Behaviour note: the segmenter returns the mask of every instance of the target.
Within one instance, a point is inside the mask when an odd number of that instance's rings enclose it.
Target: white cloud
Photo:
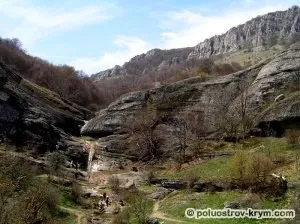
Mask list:
[[[278,10],[285,10],[292,5],[288,2],[284,4],[271,4],[265,5],[259,8],[252,7],[252,8],[235,9],[229,10],[225,15],[215,16],[206,16],[200,13],[188,10],[184,10],[173,12],[168,13],[167,21],[163,21],[164,24],[168,24],[173,28],[177,23],[177,28],[168,29],[161,33],[161,38],[162,42],[160,47],[166,49],[184,47],[190,46],[194,46],[200,42],[215,35],[224,33],[232,27],[243,23],[259,15],[261,15]],[[248,0],[244,0],[249,4],[252,2]]]
[[[23,0],[8,0],[6,1],[0,1],[0,13],[18,22],[18,25],[10,30],[10,32],[5,36],[16,37],[22,40],[26,48],[31,48],[35,41],[41,38],[57,32],[62,32],[90,24],[102,22],[110,18],[112,16],[108,13],[113,6],[114,5],[104,4],[88,5],[84,7],[69,9],[60,9],[48,7],[31,6],[29,1]]]
[[[105,53],[99,57],[95,57],[93,58],[89,57],[83,58],[79,58],[68,63],[76,68],[76,69],[81,70],[83,69],[86,73],[91,74],[110,68],[118,64],[121,65],[126,61],[127,61],[138,54],[148,51],[152,48],[151,44],[150,44],[143,40],[137,37],[131,36],[119,36],[114,40],[114,44],[119,47],[119,50],[113,52],[109,52]]]
[[[155,46],[163,49],[167,49],[183,47],[194,46],[205,39],[215,35],[224,33],[231,28],[247,21],[259,15],[278,10],[285,10],[291,5],[290,2],[283,4],[263,4],[261,8],[250,7],[252,0],[244,0],[245,6],[249,8],[227,10],[229,11],[226,14],[217,16],[205,16],[202,9],[201,12],[196,12],[188,10],[184,10],[166,13],[167,19],[163,20],[161,25],[166,28],[164,30],[160,35],[160,44]],[[113,67],[118,64],[121,65],[128,60],[138,54],[144,53],[152,47],[150,44],[137,37],[120,36],[114,40],[114,44],[118,47],[116,51],[104,53],[101,56],[92,58],[80,58],[72,61],[70,64],[81,71],[81,69],[90,74],[95,73]]]

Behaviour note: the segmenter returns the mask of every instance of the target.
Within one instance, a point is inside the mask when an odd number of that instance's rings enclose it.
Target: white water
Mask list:
[[[91,171],[92,167],[92,163],[95,151],[94,148],[94,144],[91,144],[90,146],[88,160],[88,166],[87,170],[90,171]]]

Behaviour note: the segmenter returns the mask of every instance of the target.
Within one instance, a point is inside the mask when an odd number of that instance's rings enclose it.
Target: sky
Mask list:
[[[31,55],[43,58],[54,64],[68,64],[90,75],[117,65],[121,65],[136,55],[144,53],[153,48],[169,49],[194,46],[205,39],[218,34],[222,34],[232,27],[243,23],[259,15],[279,10],[285,10],[294,5],[299,5],[299,0],[192,0],[56,0],[0,0],[0,37],[5,38],[19,38],[27,52]]]

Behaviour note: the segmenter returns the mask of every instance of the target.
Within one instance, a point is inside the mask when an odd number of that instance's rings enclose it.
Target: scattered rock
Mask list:
[[[161,186],[165,188],[178,189],[186,189],[188,185],[189,184],[185,181],[176,179],[166,179],[168,180],[164,180],[161,182]]]
[[[242,209],[250,208],[257,209],[261,208],[261,201],[260,197],[256,194],[246,194],[235,200],[230,202],[225,202],[224,204],[224,208],[238,209]]]
[[[157,219],[151,218],[147,221],[147,224],[160,224],[160,223]]]
[[[172,192],[171,190],[161,187],[151,194],[151,198],[155,200],[160,200],[164,198],[168,193]]]
[[[234,188],[233,187],[230,182],[223,182],[203,181],[199,181],[195,183],[194,182],[194,187],[193,187],[195,191],[200,192],[221,192],[226,190],[230,190]]]

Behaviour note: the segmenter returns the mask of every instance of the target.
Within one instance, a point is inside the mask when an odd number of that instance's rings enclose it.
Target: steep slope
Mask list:
[[[243,71],[232,74],[206,82],[202,82],[201,78],[194,78],[158,88],[150,90],[131,93],[123,96],[112,104],[107,108],[99,112],[97,116],[91,120],[82,128],[81,133],[84,135],[90,135],[101,137],[100,142],[109,151],[122,153],[126,153],[126,148],[131,140],[126,130],[126,125],[135,123],[140,114],[153,115],[170,119],[178,117],[192,119],[191,123],[198,122],[195,119],[200,117],[201,122],[196,124],[201,126],[202,136],[217,136],[216,134],[223,134],[220,125],[224,123],[228,123],[231,121],[225,119],[234,116],[232,121],[239,120],[237,112],[241,99],[246,93],[247,106],[246,110],[253,123],[253,126],[267,127],[265,124],[269,125],[263,132],[273,129],[278,135],[282,134],[285,129],[300,125],[294,121],[300,119],[300,102],[296,92],[300,90],[300,83],[298,90],[298,85],[300,66],[300,41],[280,54],[264,61]],[[168,122],[164,119],[159,119],[155,125],[155,129],[160,131],[161,135],[164,140],[163,150],[171,152],[176,148],[176,128],[173,122]],[[278,102],[273,100],[282,93],[286,99]]]
[[[84,124],[83,120],[92,116],[91,112],[68,101],[60,97],[55,93],[42,87],[36,85],[24,79],[18,74],[9,69],[6,65],[0,62],[0,137],[6,141],[19,147],[25,147],[30,150],[35,149],[39,152],[53,151],[59,147],[65,148],[68,143],[71,139],[71,135],[79,135],[80,126]]]
[[[275,45],[284,45],[295,42],[300,39],[300,8],[295,6],[285,11],[279,11],[260,16],[257,17],[241,25],[232,28],[224,34],[215,36],[205,40],[192,48],[187,48],[167,50],[154,49],[144,54],[136,56],[122,66],[117,65],[113,68],[98,73],[92,76],[93,81],[98,81],[106,77],[122,76],[127,75],[141,75],[159,71],[164,68],[173,68],[177,66],[184,68],[193,66],[197,66],[197,63],[193,63],[192,59],[199,59],[211,56],[240,51],[247,50],[263,51]]]
[[[91,78],[95,81],[101,80],[102,78],[106,78],[123,75],[142,75],[148,73],[157,71],[163,69],[172,67],[179,66],[185,63],[192,49],[193,48],[182,48],[180,49],[165,50],[157,49],[153,49],[149,51],[145,54],[138,55],[134,57],[128,62],[127,62],[122,66],[116,65],[114,68],[103,71],[100,72],[91,76]]]
[[[105,104],[103,98],[99,90],[87,76],[82,75],[82,72],[78,72],[72,67],[65,65],[54,65],[38,57],[31,56],[22,46],[21,42],[17,39],[4,39],[0,37],[0,59],[8,66],[18,73],[24,78],[36,84],[44,87],[56,93],[62,97],[77,104],[91,109],[95,109],[95,105]]]
[[[190,54],[188,58],[197,58],[208,57],[212,55],[216,55],[233,52],[247,48],[255,48],[259,51],[276,44],[292,42],[300,37],[300,7],[295,6],[285,11],[272,12],[262,16],[259,16],[241,25],[232,28],[224,34],[215,36],[205,40],[197,45]]]

